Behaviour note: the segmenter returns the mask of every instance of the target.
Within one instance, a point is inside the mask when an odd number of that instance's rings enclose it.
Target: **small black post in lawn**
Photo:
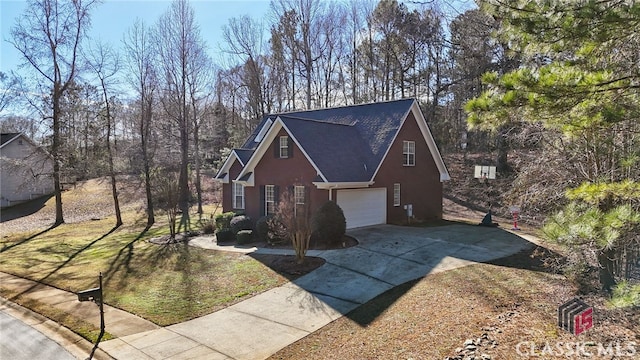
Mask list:
[[[94,354],[98,347],[100,341],[104,335],[105,331],[104,311],[103,306],[102,279],[102,274],[100,271],[99,278],[99,287],[85,290],[81,291],[77,293],[78,299],[80,301],[92,301],[96,303],[99,307],[100,313],[100,332],[96,342],[87,360],[91,360]]]

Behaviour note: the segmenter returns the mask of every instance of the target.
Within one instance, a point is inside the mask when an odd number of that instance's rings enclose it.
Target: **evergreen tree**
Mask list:
[[[559,166],[568,166],[581,183],[567,190],[567,205],[549,221],[545,229],[549,238],[568,245],[577,259],[597,261],[602,287],[608,291],[628,272],[629,264],[638,260],[629,258],[639,246],[640,200],[639,165],[640,145],[638,119],[640,112],[640,55],[637,50],[640,45],[640,4],[635,2],[609,1],[515,1],[506,6],[502,1],[491,0],[481,2],[481,9],[502,22],[499,38],[523,55],[521,66],[515,70],[501,75],[495,72],[486,73],[482,78],[488,89],[466,105],[469,125],[484,128],[497,128],[516,120],[539,123],[561,136],[547,146],[562,148],[566,161]]]

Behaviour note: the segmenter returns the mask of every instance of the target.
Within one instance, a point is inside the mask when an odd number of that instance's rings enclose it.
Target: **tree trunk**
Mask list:
[[[195,173],[196,177],[195,180],[195,184],[197,196],[197,211],[199,215],[203,215],[202,200],[201,172],[201,164],[199,144],[199,126],[196,119],[195,113],[195,104],[193,105],[194,117],[194,155],[194,159]]]
[[[501,126],[498,130],[496,142],[497,154],[496,164],[496,168],[497,172],[505,173],[510,171],[510,167],[508,163],[508,156],[507,158],[509,148],[507,138],[507,130],[506,126]]]
[[[114,168],[113,154],[110,141],[111,137],[111,131],[112,127],[111,120],[110,106],[104,81],[101,81],[104,99],[105,99],[107,127],[106,141],[108,161],[109,167],[109,171],[111,183],[111,187],[114,204],[116,219],[115,227],[117,228],[123,224],[122,219],[117,190],[116,179]]]
[[[155,222],[151,180],[150,171],[150,166],[148,154],[148,137],[149,125],[151,118],[151,101],[149,101],[148,107],[145,103],[146,99],[142,99],[140,134],[141,136],[141,143],[145,181],[145,186],[147,206],[147,228],[151,227]]]
[[[602,250],[598,252],[599,272],[599,279],[603,289],[609,293],[611,293],[612,289],[616,284],[614,273],[614,268],[615,250]]]
[[[54,226],[62,225],[64,222],[61,192],[62,191],[60,183],[60,136],[60,99],[62,95],[59,82],[55,82],[53,92],[53,126],[52,155],[54,160],[53,167],[54,190],[55,196],[55,208],[56,216]]]
[[[190,229],[189,206],[189,181],[188,177],[189,153],[188,115],[186,103],[186,99],[182,98],[182,105],[183,107],[180,122],[180,151],[181,155],[179,179],[179,207],[181,212],[182,212],[178,231],[188,232]],[[184,85],[182,94],[187,94]]]

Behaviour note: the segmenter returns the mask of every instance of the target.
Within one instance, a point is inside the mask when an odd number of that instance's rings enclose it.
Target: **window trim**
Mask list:
[[[403,143],[403,166],[415,166],[415,141],[404,140]]]
[[[401,184],[399,183],[394,183],[393,188],[393,206],[395,207],[399,207],[401,204]]]
[[[279,158],[283,159],[288,158],[289,158],[289,137],[285,135],[279,137]]]
[[[265,185],[264,196],[264,205],[265,209],[264,214],[268,216],[268,215],[272,215],[275,214],[275,185]],[[272,204],[272,207],[273,211],[269,213],[269,204]],[[269,199],[270,195],[272,199],[270,201]]]
[[[297,185],[295,186],[294,187],[294,197],[295,205],[304,205],[305,203],[305,186]]]
[[[232,191],[233,199],[232,197],[233,204],[232,204],[234,209],[245,209],[245,190],[243,185],[239,183],[233,182],[232,185]],[[238,206],[238,201],[237,203],[238,198],[241,198],[241,206]],[[241,189],[241,193],[239,195],[238,193],[238,189]]]

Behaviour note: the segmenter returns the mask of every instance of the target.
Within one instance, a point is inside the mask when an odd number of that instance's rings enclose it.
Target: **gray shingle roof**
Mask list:
[[[3,145],[17,136],[21,134],[19,133],[3,133],[1,134],[0,135],[0,146]]]
[[[372,178],[377,166],[373,161],[373,156],[366,142],[362,139],[354,125],[345,125],[319,121],[295,118],[287,116],[280,116],[280,118],[296,140],[298,140],[304,150],[314,162],[329,182],[351,182],[366,181]]]
[[[414,101],[412,98],[402,100],[314,110],[292,112],[265,116],[260,124],[243,145],[242,150],[248,153],[254,151],[258,144],[253,141],[268,118],[274,120],[279,117],[329,182],[356,182],[369,181],[383,158],[393,139]]]
[[[243,164],[246,164],[248,162],[252,155],[254,151],[251,149],[234,149],[240,160]]]

